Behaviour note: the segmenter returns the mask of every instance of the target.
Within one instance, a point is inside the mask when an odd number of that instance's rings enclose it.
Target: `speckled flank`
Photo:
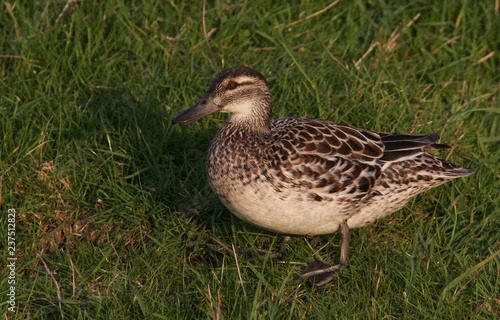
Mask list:
[[[206,96],[220,102],[218,112],[233,112],[231,119],[220,128],[210,147],[207,159],[207,172],[211,187],[228,209],[240,218],[268,230],[288,234],[324,234],[336,232],[340,223],[347,221],[349,228],[363,227],[400,209],[414,196],[454,178],[470,175],[474,170],[462,168],[425,152],[424,149],[447,148],[443,145],[433,144],[439,137],[435,135],[405,135],[373,132],[336,124],[328,121],[295,117],[270,120],[272,105],[267,83],[261,74],[250,68],[238,67],[222,71],[214,80]]]

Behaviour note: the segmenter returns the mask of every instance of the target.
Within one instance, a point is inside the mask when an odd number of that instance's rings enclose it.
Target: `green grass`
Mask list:
[[[500,54],[498,1],[413,1],[406,5],[398,1],[343,1],[323,13],[292,26],[284,26],[324,8],[331,2],[307,1],[296,4],[263,1],[207,2],[206,25],[214,61],[205,45],[201,3],[111,0],[75,2],[63,11],[66,1],[11,1],[13,17],[4,2],[0,11],[0,127],[3,137],[0,148],[1,257],[7,258],[7,210],[16,209],[17,302],[15,314],[7,310],[8,272],[5,262],[0,266],[0,306],[6,319],[155,319],[213,319],[217,310],[221,319],[497,319],[500,315],[500,160]],[[352,231],[351,266],[330,284],[317,289],[295,278],[315,254],[329,261],[338,261],[338,237],[295,237],[289,247],[289,255],[282,264],[266,259],[250,261],[232,251],[244,248],[277,248],[282,237],[243,223],[229,213],[211,191],[206,180],[204,162],[209,143],[226,115],[217,115],[186,126],[172,126],[170,118],[202,97],[219,65],[223,68],[245,64],[258,69],[268,78],[274,99],[274,116],[310,116],[372,130],[408,133],[436,133],[453,148],[440,154],[458,164],[476,169],[475,175],[452,182],[417,197],[402,210],[372,226]]]

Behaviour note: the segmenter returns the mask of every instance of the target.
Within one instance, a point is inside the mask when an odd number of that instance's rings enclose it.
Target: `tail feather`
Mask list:
[[[473,169],[464,168],[430,154],[424,152],[424,150],[435,149],[451,149],[449,145],[433,143],[439,139],[439,136],[434,134],[414,135],[395,134],[385,133],[380,133],[381,140],[385,147],[384,152],[380,160],[390,162],[404,161],[418,158],[426,160],[421,164],[425,167],[426,161],[428,166],[427,170],[432,171],[432,175],[444,178],[447,180],[455,178],[468,176],[474,173]],[[426,169],[421,168],[425,171]],[[389,164],[384,165],[388,166]]]
[[[468,176],[474,173],[474,169],[464,168],[459,167],[459,168],[449,170],[442,172],[443,176],[449,177],[453,178],[464,177]]]
[[[451,149],[451,147],[445,144],[433,144],[435,143],[432,144],[428,146],[424,147],[424,149]]]

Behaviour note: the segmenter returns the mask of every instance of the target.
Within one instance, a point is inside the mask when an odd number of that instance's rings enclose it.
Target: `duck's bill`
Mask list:
[[[192,122],[197,120],[203,117],[219,111],[219,107],[213,102],[212,98],[204,96],[199,102],[190,108],[178,114],[172,119],[172,123],[175,124],[181,123],[183,124]]]

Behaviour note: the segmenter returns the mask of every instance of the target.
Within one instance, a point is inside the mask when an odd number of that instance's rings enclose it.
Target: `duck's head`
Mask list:
[[[229,123],[239,124],[252,127],[257,130],[269,130],[272,107],[272,103],[271,96],[267,82],[263,75],[252,68],[242,66],[228,69],[221,71],[215,76],[209,89],[203,97],[192,107],[178,114],[172,119],[172,123],[189,123],[216,112],[232,113]]]

